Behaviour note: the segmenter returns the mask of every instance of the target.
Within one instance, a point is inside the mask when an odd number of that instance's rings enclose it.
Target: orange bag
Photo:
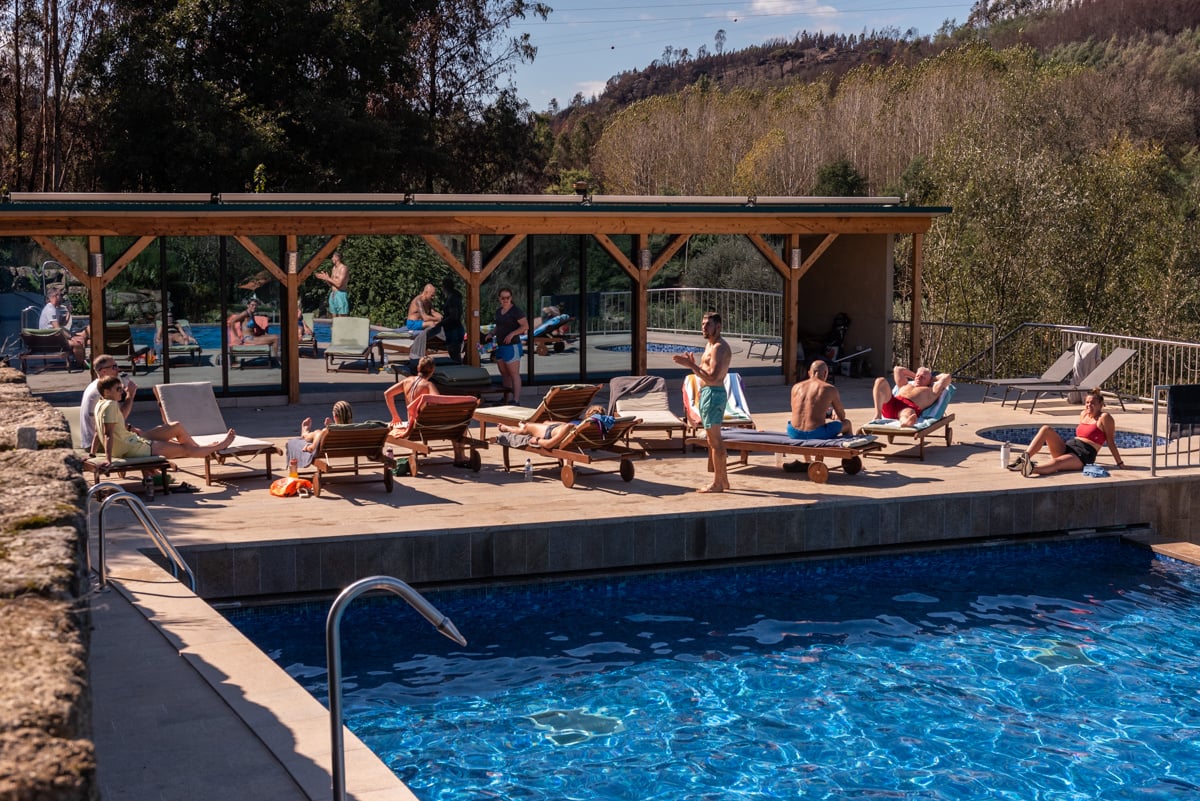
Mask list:
[[[312,494],[312,483],[305,479],[290,477],[285,477],[275,480],[270,486],[270,493],[275,496],[280,497],[289,497],[299,495],[306,498]]]

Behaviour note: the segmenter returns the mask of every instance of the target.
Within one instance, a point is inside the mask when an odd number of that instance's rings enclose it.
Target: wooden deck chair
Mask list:
[[[100,443],[97,455],[88,455],[83,462],[85,471],[90,471],[93,476],[93,485],[97,484],[103,479],[110,478],[115,474],[124,480],[130,472],[140,474],[143,493],[147,500],[152,500],[155,492],[155,476],[160,473],[163,494],[170,494],[170,482],[167,476],[168,470],[178,470],[177,466],[162,456],[133,457],[113,460],[106,468],[102,440],[97,438]]]
[[[505,470],[511,470],[509,450],[557,460],[560,467],[560,479],[565,487],[570,488],[575,484],[577,465],[594,465],[601,462],[618,461],[618,473],[625,482],[631,482],[635,474],[633,459],[643,458],[646,452],[642,449],[632,449],[620,444],[624,440],[628,440],[632,432],[641,421],[635,417],[621,417],[616,419],[606,432],[594,418],[581,421],[556,447],[546,448],[528,445],[514,445],[510,435],[503,434],[495,441],[503,447],[503,462]]]
[[[331,341],[325,352],[326,372],[332,371],[334,362],[339,360],[343,362],[364,362],[364,372],[374,372],[375,364],[375,345],[372,341],[370,323],[367,318],[355,317],[333,317],[331,324]]]
[[[455,442],[459,443],[469,451],[467,466],[474,472],[479,472],[482,460],[477,450],[488,448],[488,442],[470,436],[469,431],[479,399],[473,396],[455,396],[424,394],[408,405],[408,421],[405,427],[393,429],[387,440],[389,444],[408,451],[410,475],[416,476],[418,472],[418,457],[428,456],[435,451],[452,450]],[[433,443],[445,443],[435,449]]]
[[[1079,342],[1074,346],[1064,351],[1052,365],[1039,377],[1028,377],[985,379],[979,381],[987,387],[981,401],[985,403],[993,391],[1002,387],[1006,390],[1000,400],[1004,406],[1011,392],[1021,387],[1037,384],[1058,383],[1067,381],[1073,370],[1077,360],[1086,358],[1099,347],[1096,343],[1086,342]]]
[[[167,332],[163,330],[161,319],[158,324],[162,355],[163,360],[179,357],[187,357],[196,365],[200,364],[203,350],[202,346],[198,344],[190,328],[188,319],[176,318],[173,325],[191,341],[187,343],[174,343],[169,341]]]
[[[562,328],[572,322],[573,318],[567,314],[559,314],[544,321],[532,331],[533,347],[537,355],[546,356],[553,352],[563,352],[571,340],[569,336],[557,333]],[[526,340],[527,336],[522,336],[522,341]]]
[[[311,312],[302,313],[302,320],[309,334],[301,334],[299,328],[297,334],[297,350],[300,355],[306,350],[310,351],[312,359],[318,357],[318,348],[314,325],[315,317],[315,313]]]
[[[28,362],[41,362],[41,371],[46,369],[48,363],[61,361],[68,372],[71,372],[73,363],[72,348],[70,337],[65,329],[21,329],[22,352],[18,356],[22,372],[29,373]]]
[[[164,422],[180,422],[199,444],[212,444],[224,439],[229,427],[225,423],[216,399],[211,382],[188,382],[154,385],[153,390]],[[240,463],[247,464],[259,455],[265,456],[265,474],[268,479],[272,477],[271,456],[282,452],[272,443],[264,440],[247,437],[239,433],[228,447],[205,458],[204,469],[206,486],[213,484],[212,463],[225,464],[231,458]]]
[[[609,414],[617,417],[628,416],[638,417],[642,420],[636,429],[640,436],[650,432],[665,432],[668,440],[673,442],[675,431],[680,433],[679,441],[681,450],[686,450],[688,423],[671,410],[665,380],[658,376],[625,376],[612,379],[609,384]],[[639,443],[644,447],[651,443],[646,437],[639,436]]]
[[[722,427],[756,428],[747,403],[740,374],[732,371],[726,374],[725,387],[728,398]],[[698,406],[701,384],[698,377],[690,373],[684,380],[682,388],[686,421],[692,435],[698,435],[703,429]]]
[[[825,462],[826,458],[839,460],[841,467],[846,475],[854,475],[862,471],[864,455],[885,447],[871,435],[838,437],[824,440],[800,440],[791,438],[785,433],[736,428],[723,433],[723,441],[728,453],[740,454],[739,464],[747,465],[749,453],[762,453],[797,456],[807,461],[804,471],[812,482],[823,484],[827,482],[830,468]],[[709,471],[713,471],[710,452]]]
[[[950,384],[934,404],[921,412],[915,426],[903,426],[896,420],[882,418],[871,421],[860,428],[859,434],[886,437],[889,444],[893,444],[896,439],[902,440],[906,448],[916,447],[916,453],[901,451],[890,455],[924,459],[926,439],[939,432],[943,432],[947,446],[952,444],[952,429],[950,425],[955,419],[954,413],[947,414],[946,410],[956,391],[956,385]]]
[[[334,475],[351,474],[358,477],[367,471],[380,470],[385,489],[389,494],[394,490],[393,459],[384,454],[383,450],[390,428],[383,421],[369,421],[361,423],[328,425],[321,439],[320,448],[312,463],[316,471],[313,477],[313,495],[319,498],[323,486]]]
[[[135,376],[139,362],[149,373],[149,365],[148,358],[152,348],[148,346],[138,346],[134,342],[130,323],[123,321],[106,321],[104,328],[104,352],[114,357],[119,367],[128,368]]]
[[[1045,394],[1066,394],[1072,392],[1086,393],[1095,390],[1101,390],[1105,395],[1117,398],[1123,411],[1125,409],[1122,396],[1118,393],[1103,391],[1102,386],[1138,353],[1134,350],[1129,348],[1116,348],[1091,372],[1081,378],[1077,377],[1070,382],[1060,383],[1043,383],[1024,385],[1016,388],[1020,394],[1014,403],[1015,409],[1026,393],[1033,393],[1033,400],[1028,410],[1032,414],[1037,402]]]
[[[580,418],[603,386],[598,384],[571,384],[552,386],[536,408],[513,405],[505,405],[478,409],[475,414],[475,420],[481,424],[481,437],[486,438],[486,427],[488,423],[515,425],[525,422],[573,421]]]

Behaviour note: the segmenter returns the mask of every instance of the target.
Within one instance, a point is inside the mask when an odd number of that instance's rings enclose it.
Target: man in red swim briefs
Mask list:
[[[893,394],[892,387],[885,377],[877,379],[873,388],[874,404],[880,418],[896,419],[904,426],[914,426],[921,412],[935,404],[945,390],[952,382],[952,376],[948,373],[939,374],[935,377],[929,368],[921,367],[915,372],[903,366],[896,366],[893,374],[894,384],[900,388]]]

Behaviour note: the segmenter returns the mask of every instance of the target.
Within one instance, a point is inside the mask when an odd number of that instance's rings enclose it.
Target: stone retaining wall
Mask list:
[[[65,419],[55,408],[31,395],[21,371],[0,366],[0,655],[0,801],[87,801],[97,797],[87,672],[88,608],[84,562],[85,533],[83,509],[87,492],[79,460],[71,449],[70,431]],[[38,450],[16,450],[17,427],[37,428]]]

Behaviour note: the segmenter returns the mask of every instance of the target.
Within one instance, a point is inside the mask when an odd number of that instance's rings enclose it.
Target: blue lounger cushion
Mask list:
[[[934,404],[921,412],[917,422],[914,426],[908,427],[901,426],[898,420],[882,418],[869,422],[865,426],[874,427],[890,426],[899,429],[919,431],[929,427],[943,418],[956,390],[956,385],[950,384]]]
[[[722,438],[731,442],[751,442],[772,445],[823,448],[860,448],[875,441],[876,437],[870,435],[848,436],[826,439],[795,439],[782,432],[763,431],[740,428],[722,428]]]

